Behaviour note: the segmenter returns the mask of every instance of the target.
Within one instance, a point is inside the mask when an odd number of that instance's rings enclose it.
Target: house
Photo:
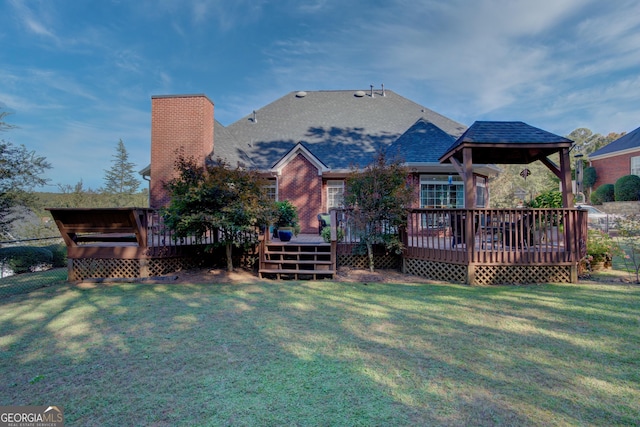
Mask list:
[[[632,174],[640,176],[640,127],[623,136],[589,155],[589,159],[596,172],[597,179],[594,187],[596,188],[604,184],[614,184],[620,177]]]
[[[202,161],[224,158],[229,164],[259,170],[268,180],[270,193],[275,200],[288,200],[298,207],[302,233],[316,233],[318,228],[317,214],[341,205],[345,179],[354,167],[363,167],[371,163],[378,150],[385,150],[391,157],[400,156],[413,175],[416,186],[416,208],[469,207],[484,207],[488,204],[487,179],[498,171],[494,165],[473,164],[473,175],[476,188],[475,206],[465,206],[464,183],[451,163],[440,163],[439,159],[466,130],[465,126],[389,90],[373,89],[369,90],[299,91],[290,93],[226,126],[214,119],[214,103],[205,95],[152,96],[151,164],[141,172],[150,182],[150,206],[155,209],[166,205],[170,199],[162,184],[174,176],[174,163],[178,152]]]

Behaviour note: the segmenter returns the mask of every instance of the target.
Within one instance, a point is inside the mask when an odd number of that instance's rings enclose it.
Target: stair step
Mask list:
[[[302,270],[280,269],[271,270],[267,269],[260,269],[259,271],[260,277],[264,278],[265,275],[276,275],[278,279],[282,279],[281,275],[288,276],[293,276],[293,278],[298,279],[302,277],[306,277],[311,276],[315,279],[319,277],[326,278],[332,278],[336,274],[335,270]]]
[[[303,252],[281,251],[272,251],[268,250],[264,252],[266,253],[264,254],[284,255],[331,255],[331,251],[323,252]]]
[[[285,279],[295,279],[297,280],[331,278],[335,276],[336,272],[334,268],[335,264],[334,254],[332,252],[332,245],[328,243],[293,243],[281,244],[272,242],[266,244],[262,247],[261,260],[261,264],[259,270],[260,277],[266,278]]]
[[[293,264],[314,265],[328,265],[332,264],[332,260],[290,260],[268,259],[263,262],[273,264]]]

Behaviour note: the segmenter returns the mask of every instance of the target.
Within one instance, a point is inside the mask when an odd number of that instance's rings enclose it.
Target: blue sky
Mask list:
[[[58,184],[74,184],[81,180],[86,187],[96,189],[103,185],[104,170],[109,168],[119,139],[123,140],[132,160],[139,170],[148,164],[150,144],[150,99],[152,95],[204,93],[215,102],[215,118],[227,125],[293,90],[368,89],[370,84],[385,87],[468,126],[476,120],[520,120],[563,136],[582,126],[599,133],[630,131],[640,126],[640,3],[636,0],[447,0],[273,0],[92,0],[0,0],[0,109],[14,113],[7,120],[20,128],[3,133],[0,138],[31,148],[51,162],[49,191],[57,191]]]

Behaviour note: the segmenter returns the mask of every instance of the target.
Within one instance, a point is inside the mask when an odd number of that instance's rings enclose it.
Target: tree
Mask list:
[[[200,236],[209,231],[220,237],[213,246],[224,246],[226,251],[227,271],[233,271],[232,254],[232,247],[255,244],[255,240],[248,239],[248,236],[254,236],[256,227],[265,227],[273,219],[274,213],[273,203],[267,196],[265,189],[266,182],[254,171],[249,171],[239,168],[231,169],[224,160],[218,159],[214,165],[198,166],[193,158],[178,157],[175,167],[178,176],[167,183],[166,187],[171,197],[170,205],[162,211],[166,226],[175,232],[178,237],[184,237],[192,235]]]
[[[589,128],[577,128],[568,135],[567,138],[573,140],[576,147],[573,151],[576,152],[580,152],[588,156],[591,153],[605,146],[611,142],[626,134],[625,132],[619,133],[612,132],[604,136],[600,134],[594,134]]]
[[[33,151],[29,150],[23,145],[17,146],[3,139],[0,142],[0,234],[6,235],[9,225],[12,220],[10,213],[15,206],[25,206],[33,200],[32,189],[47,184],[49,180],[42,176],[45,171],[51,167],[44,157],[38,155]],[[0,131],[5,131],[15,128],[15,126],[4,122],[9,113],[0,112]]]
[[[345,206],[352,209],[355,223],[355,229],[359,236],[361,244],[365,244],[369,262],[369,270],[374,272],[373,244],[383,244],[388,251],[394,251],[400,253],[402,246],[398,233],[399,227],[406,226],[407,216],[407,209],[411,206],[415,196],[411,184],[408,180],[409,174],[399,159],[388,162],[386,156],[383,152],[379,152],[374,162],[361,171],[355,168],[346,179],[344,200]]]
[[[116,196],[112,199],[117,206],[124,206],[130,201],[132,196],[137,192],[140,185],[140,180],[136,179],[135,164],[128,161],[129,155],[122,140],[120,139],[117,146],[115,155],[113,155],[112,165],[110,169],[106,170],[104,179],[105,185],[101,192]]]
[[[531,200],[540,194],[558,188],[558,184],[556,178],[547,167],[540,162],[537,161],[530,164],[517,164],[497,165],[501,170],[500,174],[489,181],[491,207],[496,208],[512,208],[522,203]],[[531,173],[525,179],[520,174],[526,167]],[[525,196],[525,200],[521,200],[515,193],[519,191],[524,191]]]

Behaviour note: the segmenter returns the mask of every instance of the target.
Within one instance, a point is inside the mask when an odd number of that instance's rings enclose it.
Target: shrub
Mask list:
[[[559,191],[552,190],[540,194],[534,199],[527,204],[528,207],[535,208],[563,208],[562,199],[562,193]]]
[[[604,202],[610,202],[615,200],[614,185],[612,184],[603,184],[596,189],[591,195],[591,203],[595,205],[600,205]]]
[[[321,236],[326,243],[330,243],[331,239],[331,228],[329,227],[324,227],[321,233]],[[336,233],[337,241],[340,242],[344,239],[344,230],[341,228],[337,228]]]
[[[44,247],[19,246],[15,247],[0,248],[0,260],[12,270],[16,274],[29,272],[34,268],[46,264],[52,264],[53,256],[52,251]]]
[[[614,186],[615,201],[636,201],[640,199],[640,177],[636,175],[627,175],[622,177],[617,180]]]
[[[590,167],[585,168],[583,172],[583,184],[584,188],[588,188],[592,187],[595,183],[597,179],[596,169],[594,167],[590,166]]]
[[[593,262],[606,262],[611,260],[613,255],[617,253],[618,247],[610,236],[602,231],[593,229],[588,229],[587,248],[587,254]]]
[[[45,248],[51,251],[53,256],[52,263],[53,261],[53,267],[67,267],[67,249],[65,244],[61,243],[59,244],[54,244],[46,246]]]
[[[293,227],[295,235],[299,234],[300,230],[299,220],[296,206],[287,200],[283,201],[279,201],[275,203],[275,210],[276,208],[275,217],[275,225],[277,228],[288,227]]]

